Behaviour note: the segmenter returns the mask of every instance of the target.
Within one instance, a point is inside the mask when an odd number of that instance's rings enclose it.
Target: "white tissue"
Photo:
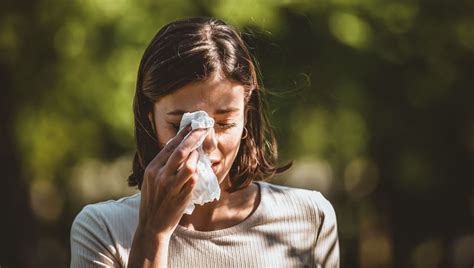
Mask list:
[[[202,205],[203,204],[220,198],[220,189],[217,178],[212,169],[209,157],[202,149],[202,144],[205,138],[214,126],[214,119],[208,116],[208,114],[204,111],[197,111],[190,113],[184,113],[181,120],[180,127],[178,132],[191,123],[192,129],[204,128],[208,130],[201,138],[193,149],[198,151],[199,155],[197,166],[197,175],[198,177],[195,188],[193,192],[191,201],[187,206],[184,213],[189,215],[192,214],[196,204]],[[191,134],[189,133],[185,138]]]

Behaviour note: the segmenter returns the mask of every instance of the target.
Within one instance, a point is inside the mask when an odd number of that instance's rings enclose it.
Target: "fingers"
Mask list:
[[[165,170],[165,174],[170,175],[175,174],[178,168],[188,157],[202,136],[206,133],[207,129],[196,129],[191,132],[188,137],[179,144],[169,158],[164,168]]]
[[[175,189],[179,192],[183,187],[185,183],[187,183],[192,176],[196,172],[198,159],[199,159],[199,154],[196,150],[191,152],[188,158],[184,163],[182,168],[179,170],[175,180]]]
[[[191,193],[192,193],[194,189],[196,184],[196,180],[192,177],[190,178],[193,178],[186,181],[186,182],[179,193],[180,198],[185,199],[183,200],[188,200],[192,197]]]
[[[168,141],[161,151],[157,154],[150,164],[152,163],[157,165],[160,167],[164,165],[170,156],[176,148],[182,141],[191,130],[191,125],[189,125],[180,131],[179,131],[177,135]]]

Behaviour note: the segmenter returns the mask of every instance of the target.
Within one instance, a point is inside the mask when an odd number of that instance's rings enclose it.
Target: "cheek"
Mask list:
[[[177,132],[177,131],[165,129],[162,129],[157,133],[157,137],[159,145],[159,149],[161,150],[166,144],[166,143],[174,137],[176,136]]]
[[[227,158],[227,161],[229,161],[237,155],[240,146],[241,140],[241,134],[242,132],[237,129],[237,130],[232,131],[228,131],[228,133],[223,134],[219,134],[219,149],[223,155],[223,157]]]
[[[241,140],[242,134],[242,130],[244,130],[240,127],[235,127],[226,131],[222,131],[221,133],[216,133],[220,141],[226,144],[230,147],[234,147],[238,146]]]

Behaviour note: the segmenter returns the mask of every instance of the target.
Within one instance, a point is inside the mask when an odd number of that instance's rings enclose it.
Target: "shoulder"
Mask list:
[[[121,198],[117,200],[110,200],[86,205],[78,214],[75,219],[73,224],[83,221],[90,221],[98,223],[96,224],[101,224],[105,222],[113,221],[114,219],[121,218],[128,216],[128,214],[132,213],[138,209],[140,201],[140,194],[138,193],[133,195]]]
[[[80,240],[94,238],[101,240],[108,240],[103,243],[110,243],[112,239],[118,239],[127,238],[135,230],[138,219],[138,214],[140,199],[140,194],[138,193],[116,200],[110,200],[87,205],[78,213],[73,222],[71,229],[71,240]]]
[[[99,265],[106,267],[114,267],[119,266],[124,263],[127,250],[130,246],[133,234],[136,227],[137,217],[140,198],[139,193],[131,196],[126,197],[116,200],[110,200],[93,204],[86,205],[78,214],[74,220],[71,229],[70,237],[71,251],[71,267],[96,267]]]
[[[138,220],[138,211],[140,199],[140,194],[130,196],[115,200],[110,200],[93,204],[86,205],[78,214],[73,221],[70,234],[71,250],[71,267],[84,267],[91,263],[99,263],[110,266],[114,266],[119,263],[123,263],[126,250],[130,246]]]
[[[336,217],[334,208],[328,199],[323,194],[318,191],[293,187],[275,184],[267,182],[258,182],[260,184],[267,194],[268,202],[277,207],[282,207],[278,205],[284,203],[289,205],[293,208],[295,207],[304,213],[309,214],[320,221],[328,218],[335,221]]]
[[[265,202],[265,213],[269,221],[284,222],[286,226],[293,224],[291,228],[293,236],[298,233],[300,234],[299,240],[303,243],[303,241],[310,241],[311,249],[307,249],[313,256],[317,267],[339,267],[339,250],[337,224],[335,211],[329,200],[318,191],[298,188],[274,184],[266,182],[261,182],[262,190],[262,198]]]

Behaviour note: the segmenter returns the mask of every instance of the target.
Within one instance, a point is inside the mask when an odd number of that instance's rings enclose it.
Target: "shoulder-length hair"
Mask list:
[[[262,98],[263,90],[258,84],[256,69],[251,56],[239,33],[229,25],[221,20],[202,17],[195,17],[172,22],[161,28],[151,41],[144,53],[140,63],[133,106],[134,113],[136,152],[133,162],[133,172],[128,179],[128,186],[137,186],[141,189],[145,168],[160,150],[153,127],[148,118],[148,114],[153,111],[153,105],[159,98],[172,93],[189,83],[209,78],[212,74],[219,74],[228,79],[241,83],[245,89],[244,95],[245,107],[244,111],[247,136],[241,142],[238,153],[229,173],[231,186],[227,191],[232,192],[247,186],[254,180],[267,180],[291,167],[291,162],[282,167],[276,167],[276,162],[278,157],[276,140],[267,115],[266,105]]]

